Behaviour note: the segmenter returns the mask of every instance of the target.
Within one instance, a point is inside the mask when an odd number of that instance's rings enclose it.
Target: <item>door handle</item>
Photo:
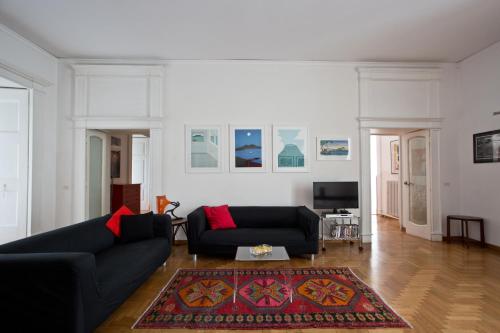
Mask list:
[[[405,180],[403,184],[408,186],[409,185],[413,185],[413,183],[406,181]]]

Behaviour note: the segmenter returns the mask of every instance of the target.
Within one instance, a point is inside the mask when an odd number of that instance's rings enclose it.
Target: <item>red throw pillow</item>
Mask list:
[[[209,224],[212,230],[221,229],[234,229],[237,227],[233,220],[228,208],[228,205],[221,206],[213,207],[204,206],[203,208]]]
[[[115,236],[120,237],[120,224],[121,216],[126,215],[136,215],[126,206],[124,205],[118,209],[106,223],[106,226]]]

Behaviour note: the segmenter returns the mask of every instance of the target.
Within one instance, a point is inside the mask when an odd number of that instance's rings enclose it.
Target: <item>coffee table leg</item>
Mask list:
[[[234,266],[233,276],[234,278],[234,288],[233,297],[233,303],[236,303],[236,296],[238,285],[238,279],[237,274],[238,276],[238,271],[236,266]]]

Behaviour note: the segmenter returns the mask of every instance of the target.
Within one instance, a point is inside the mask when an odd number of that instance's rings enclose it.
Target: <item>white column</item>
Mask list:
[[[370,243],[372,234],[371,225],[371,184],[370,151],[370,130],[367,128],[360,128],[360,200],[360,211],[362,226],[362,241],[366,243]]]

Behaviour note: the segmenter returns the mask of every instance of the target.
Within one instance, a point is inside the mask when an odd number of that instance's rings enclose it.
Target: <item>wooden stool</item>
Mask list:
[[[480,235],[481,239],[480,241],[481,247],[485,247],[484,223],[483,218],[470,216],[454,215],[447,215],[447,242],[449,243],[451,242],[450,227],[450,220],[456,220],[461,222],[461,238],[464,243],[468,246],[469,241],[468,222],[470,221],[475,222],[479,222],[480,226]],[[464,232],[464,226],[465,228],[465,235]]]

